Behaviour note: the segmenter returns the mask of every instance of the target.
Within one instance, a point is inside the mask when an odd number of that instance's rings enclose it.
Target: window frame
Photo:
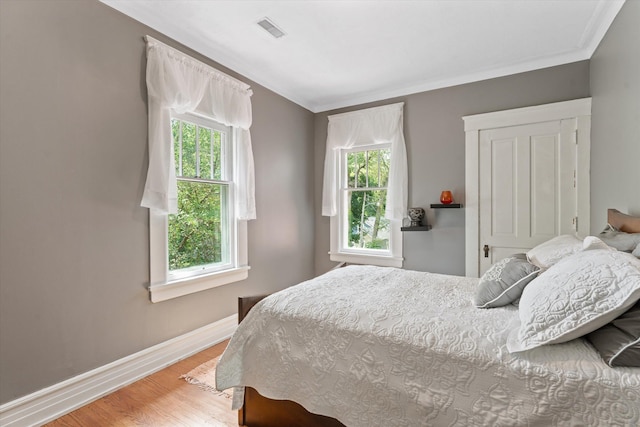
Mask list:
[[[177,270],[172,273],[169,269],[168,232],[169,216],[150,208],[149,222],[150,234],[150,284],[149,289],[152,302],[158,302],[201,291],[246,279],[248,275],[247,221],[237,219],[235,192],[237,177],[237,157],[236,130],[232,127],[223,125],[211,118],[193,113],[181,113],[171,112],[171,120],[178,119],[227,134],[220,154],[225,157],[223,165],[227,169],[227,175],[218,180],[208,180],[213,183],[218,182],[228,184],[228,191],[229,259],[227,263],[206,268],[199,266]],[[177,177],[177,181],[195,181],[188,177]],[[173,136],[171,155],[174,156]]]
[[[348,222],[348,192],[353,189],[348,187],[348,174],[347,155],[351,153],[392,149],[391,143],[378,143],[380,144],[359,145],[354,147],[340,149],[337,158],[337,169],[339,175],[337,193],[337,214],[330,217],[330,257],[331,261],[394,267],[403,267],[401,220],[389,220],[389,250],[347,247],[346,226]],[[387,182],[387,193],[389,187]]]

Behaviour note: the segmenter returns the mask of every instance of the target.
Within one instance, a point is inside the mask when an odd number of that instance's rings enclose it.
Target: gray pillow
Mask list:
[[[596,237],[598,237],[609,246],[621,251],[630,252],[635,250],[638,245],[640,245],[640,233],[629,233],[613,230],[606,229]]]
[[[613,321],[598,329],[588,334],[586,337],[597,350],[608,365],[612,367],[640,367],[640,301],[629,310]]]
[[[476,307],[481,308],[490,308],[508,305],[517,301],[520,297],[525,286],[537,276],[541,269],[528,262],[526,254],[522,253],[511,256],[497,262],[490,267],[481,278],[473,301]]]

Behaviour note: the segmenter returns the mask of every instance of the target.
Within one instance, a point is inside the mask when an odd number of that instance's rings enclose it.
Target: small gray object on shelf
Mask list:
[[[418,227],[422,226],[422,220],[424,219],[425,213],[424,209],[419,207],[413,207],[408,209],[408,214],[411,221],[410,226],[411,227]]]

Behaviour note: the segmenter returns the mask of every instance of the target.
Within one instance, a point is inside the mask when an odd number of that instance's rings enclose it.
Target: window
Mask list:
[[[331,259],[335,261],[345,261],[357,263],[367,263],[388,266],[401,266],[402,260],[398,251],[401,247],[400,222],[386,219],[387,190],[391,160],[391,148],[389,144],[377,144],[370,146],[360,146],[356,148],[340,150],[339,162],[340,182],[338,209],[338,215],[331,218],[332,236],[332,243]]]
[[[149,290],[152,303],[248,278],[248,266],[246,221],[256,219],[254,171],[250,129],[252,123],[250,86],[184,54],[150,37],[145,35],[147,60],[148,130],[149,158],[147,174],[141,205],[149,209],[150,239],[150,279]]]
[[[160,281],[152,286],[152,301],[162,300],[244,279],[247,275],[247,267],[242,268],[241,257],[237,245],[246,246],[246,227],[241,227],[245,222],[235,220],[233,131],[230,127],[224,126],[210,119],[191,114],[171,114],[171,129],[177,187],[178,213],[158,216],[152,220],[152,233],[156,234],[162,246],[152,264],[160,264],[157,270]],[[238,236],[245,236],[243,242],[239,242]]]
[[[212,121],[188,116],[181,119],[174,115],[171,123],[174,148],[178,194],[178,214],[169,215],[168,228],[168,258],[170,278],[188,277],[210,271],[226,269],[231,266],[233,243],[231,237],[234,225],[232,208],[233,204],[231,190],[232,180],[230,154],[228,139],[231,130]]]
[[[342,248],[356,250],[389,251],[390,223],[385,217],[387,188],[390,160],[390,148],[377,148],[369,150],[344,150],[341,169],[346,172],[343,176],[341,190],[345,208],[343,209],[344,215],[341,227],[341,233],[344,239]]]
[[[403,131],[403,102],[328,116],[328,123],[323,182],[322,215],[330,217],[330,257],[332,261],[402,267],[402,239],[401,226],[407,210],[408,171]]]

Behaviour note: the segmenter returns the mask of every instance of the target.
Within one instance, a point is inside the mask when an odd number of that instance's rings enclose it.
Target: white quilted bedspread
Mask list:
[[[640,426],[640,368],[608,368],[591,346],[581,339],[510,355],[506,348],[509,326],[517,313],[516,306],[479,310],[470,303],[478,279],[368,266],[351,266],[336,270],[273,295],[256,305],[238,328],[217,367],[217,387],[223,389],[238,386],[252,386],[267,398],[295,400],[310,411],[336,418],[348,426],[626,426]]]

